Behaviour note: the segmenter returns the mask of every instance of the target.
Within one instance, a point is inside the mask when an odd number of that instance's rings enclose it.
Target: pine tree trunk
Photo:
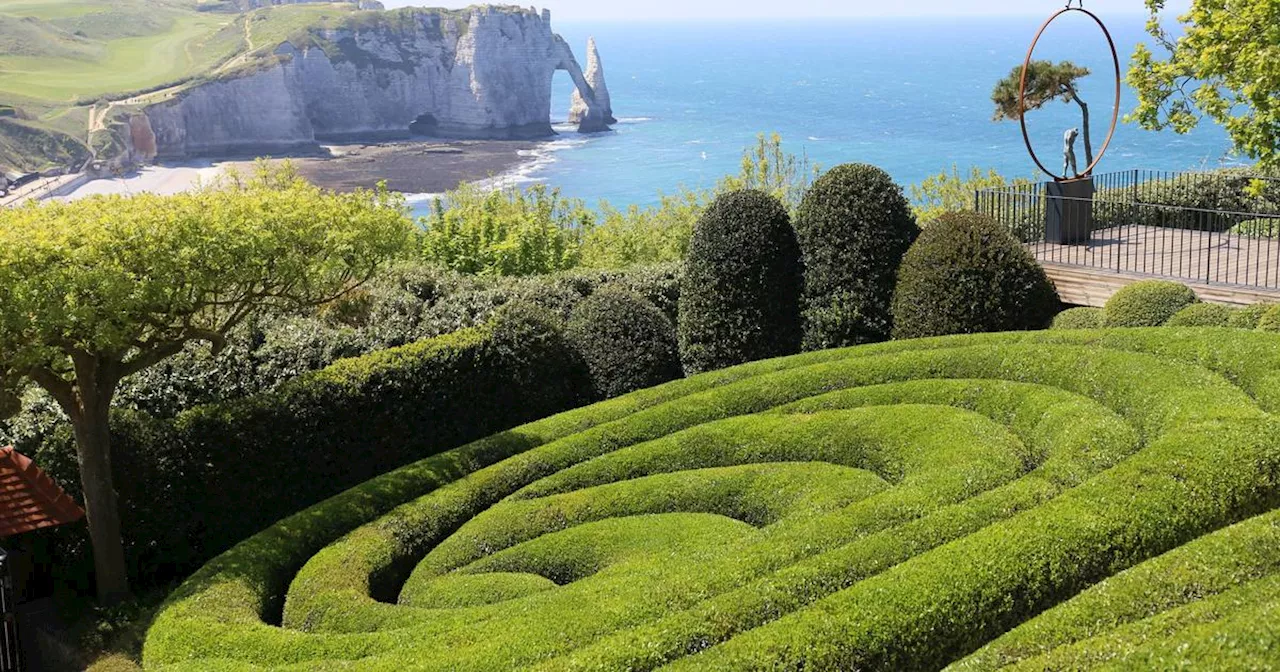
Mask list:
[[[113,480],[110,457],[109,408],[111,395],[102,393],[91,385],[80,389],[81,412],[72,418],[77,447],[85,510],[93,549],[96,585],[99,602],[105,605],[113,605],[128,597],[129,589],[119,514]]]
[[[1092,166],[1094,160],[1090,129],[1090,115],[1088,105],[1083,101],[1079,97],[1073,89],[1071,92],[1072,98],[1080,107],[1082,112],[1083,134],[1083,139],[1086,156],[1086,166]]]

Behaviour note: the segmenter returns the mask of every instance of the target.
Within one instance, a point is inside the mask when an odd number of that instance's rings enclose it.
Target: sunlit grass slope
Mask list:
[[[1155,329],[987,335],[908,341],[766,361],[691,378],[526,425],[386,475],[276,524],[208,564],[173,594],[147,635],[143,661],[147,670],[652,670],[1036,669],[1253,667],[1276,659],[1280,576],[1280,427],[1271,413],[1280,405],[1280,336],[1235,330]]]

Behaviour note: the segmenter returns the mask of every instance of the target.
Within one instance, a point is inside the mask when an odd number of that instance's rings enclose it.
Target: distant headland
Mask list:
[[[406,139],[416,135],[459,140],[530,140],[555,136],[550,121],[554,72],[567,71],[574,83],[572,120],[581,132],[606,131],[615,120],[594,40],[588,46],[588,70],[583,70],[568,43],[552,30],[550,11],[510,6],[475,6],[459,10],[411,8],[384,10],[379,2],[318,3],[283,0],[237,0],[195,3],[161,0],[155,32],[205,28],[201,42],[177,45],[189,53],[221,50],[217,60],[183,73],[178,81],[127,91],[95,91],[89,83],[66,110],[50,112],[59,91],[43,91],[34,82],[0,118],[0,165],[21,170],[112,174],[156,161],[272,154],[315,154],[323,144]],[[38,26],[57,38],[75,26],[58,20],[0,15],[0,24]],[[96,36],[110,50],[116,35]],[[49,68],[59,67],[58,54],[48,54]],[[128,3],[107,10],[128,13]],[[82,119],[78,129],[67,119]]]

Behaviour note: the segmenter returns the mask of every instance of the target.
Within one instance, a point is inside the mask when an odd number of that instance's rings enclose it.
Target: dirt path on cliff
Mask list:
[[[87,127],[86,144],[94,131],[106,130],[106,122],[113,108],[120,105],[138,105],[162,101],[175,95],[191,85],[185,82],[170,87],[120,100],[110,100],[101,108],[96,104],[90,108]],[[216,74],[246,62],[255,48],[248,14],[241,16],[245,49],[240,53],[228,59],[212,71]],[[186,51],[187,59],[192,60],[190,52]],[[188,49],[190,45],[185,45],[184,50]]]

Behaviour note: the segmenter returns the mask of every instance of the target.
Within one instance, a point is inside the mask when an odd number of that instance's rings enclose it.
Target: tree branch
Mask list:
[[[67,415],[74,418],[80,416],[80,411],[73,384],[57,374],[51,369],[44,367],[32,367],[24,372],[26,376],[48,392],[62,408]]]

